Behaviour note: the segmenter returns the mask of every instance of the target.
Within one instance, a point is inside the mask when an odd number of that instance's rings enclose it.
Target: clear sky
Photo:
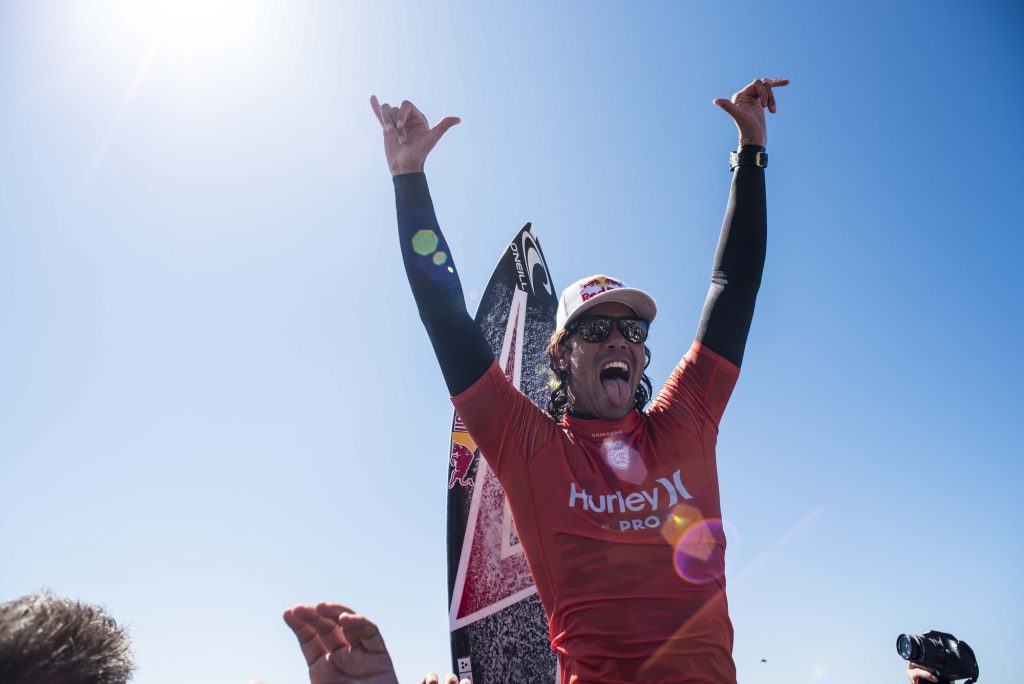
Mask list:
[[[302,682],[306,667],[279,613],[288,605],[325,599],[348,603],[380,623],[404,683],[448,666],[444,539],[447,439],[452,408],[408,291],[397,247],[391,184],[368,96],[415,102],[431,118],[462,116],[427,163],[434,198],[472,307],[505,243],[526,220],[533,220],[557,286],[602,271],[649,290],[659,301],[651,374],[659,385],[693,338],[728,189],[734,125],[710,102],[761,76],[789,76],[769,123],[769,258],[740,383],[722,424],[719,453],[723,511],[732,531],[727,563],[739,680],[748,684],[906,682],[894,643],[900,631],[949,630],[975,647],[984,682],[1019,681],[1018,641],[1024,627],[1020,339],[1024,336],[1020,141],[1024,13],[1014,2],[621,2],[413,3],[80,0],[0,3],[0,578],[0,601],[43,587],[105,605],[133,631],[140,683]]]

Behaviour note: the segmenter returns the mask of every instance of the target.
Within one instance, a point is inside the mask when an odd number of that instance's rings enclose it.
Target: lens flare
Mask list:
[[[438,251],[433,254],[433,261],[435,265],[440,266],[444,264],[447,260],[447,256],[445,252],[441,251]]]
[[[702,584],[720,580],[724,575],[725,568],[724,557],[726,538],[726,528],[729,527],[729,537],[735,540],[738,536],[733,526],[720,519],[689,518],[686,511],[680,511],[678,515],[675,511],[663,527],[674,527],[677,531],[683,528],[676,540],[674,558],[677,574],[685,581],[696,584]]]
[[[439,241],[437,234],[433,230],[427,229],[423,229],[416,232],[412,238],[413,251],[422,256],[428,256],[436,251]]]

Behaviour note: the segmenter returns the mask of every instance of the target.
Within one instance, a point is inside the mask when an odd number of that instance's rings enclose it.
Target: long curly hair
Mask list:
[[[561,370],[558,366],[558,362],[569,335],[568,330],[562,329],[555,332],[551,337],[546,349],[549,360],[549,375],[548,386],[550,393],[547,410],[554,420],[561,422],[568,408],[568,395],[567,391],[568,371]],[[642,412],[653,395],[653,387],[651,381],[644,371],[635,393],[635,409]],[[644,370],[645,372],[651,360],[651,350],[644,344],[645,359]]]

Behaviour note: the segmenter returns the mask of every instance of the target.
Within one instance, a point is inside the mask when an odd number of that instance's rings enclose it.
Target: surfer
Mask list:
[[[548,348],[553,377],[549,414],[540,410],[508,381],[467,309],[459,277],[437,221],[423,171],[425,159],[439,140],[460,119],[448,116],[433,126],[409,100],[394,108],[371,97],[371,106],[383,130],[385,154],[394,181],[401,252],[414,297],[457,411],[505,491],[545,613],[564,684],[649,682],[736,682],[732,628],[725,595],[724,548],[715,449],[719,421],[739,373],[765,257],[766,223],[764,172],[767,163],[765,109],[776,112],[774,89],[789,84],[787,79],[755,79],[730,98],[713,100],[736,122],[740,146],[729,156],[733,182],[696,338],[648,409],[652,386],[644,373],[650,354],[644,342],[657,309],[653,297],[604,274],[584,278],[567,287],[560,298],[555,331]]]

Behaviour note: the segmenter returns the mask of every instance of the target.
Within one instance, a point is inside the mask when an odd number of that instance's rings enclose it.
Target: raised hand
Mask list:
[[[340,604],[321,603],[316,606],[298,605],[285,611],[283,617],[298,639],[308,666],[311,684],[398,684],[392,661],[377,626],[371,621]]]
[[[394,107],[386,103],[380,104],[376,96],[371,96],[370,104],[383,129],[385,153],[392,175],[422,171],[426,157],[446,131],[461,121],[456,117],[445,117],[431,128],[425,116],[408,100],[403,100],[399,107]]]
[[[739,133],[739,144],[754,144],[766,146],[767,139],[764,109],[766,108],[772,113],[777,112],[773,88],[789,85],[789,79],[765,78],[755,80],[733,95],[731,99],[717,98],[712,102],[727,112],[735,122]]]

